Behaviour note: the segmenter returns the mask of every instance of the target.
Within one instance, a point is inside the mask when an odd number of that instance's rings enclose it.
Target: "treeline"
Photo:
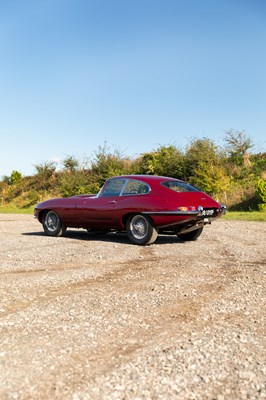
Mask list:
[[[4,176],[0,182],[0,205],[4,206],[10,204],[23,208],[29,207],[45,199],[58,196],[66,197],[79,194],[90,193],[97,193],[104,182],[108,177],[124,174],[146,174],[170,176],[187,181],[224,203],[231,209],[240,210],[266,209],[266,153],[253,154],[252,149],[254,145],[250,137],[243,131],[230,130],[225,133],[224,146],[220,147],[208,138],[196,139],[192,140],[184,151],[173,145],[161,146],[150,152],[144,153],[133,159],[126,156],[118,150],[111,151],[107,144],[99,147],[90,160],[80,161],[73,156],[67,156],[62,162],[62,166],[59,171],[55,162],[48,161],[35,165],[35,175],[23,177],[19,171],[13,171],[11,176]]]

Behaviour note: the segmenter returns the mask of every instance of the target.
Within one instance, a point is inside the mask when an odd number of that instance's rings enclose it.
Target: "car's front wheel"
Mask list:
[[[181,234],[177,234],[177,235],[181,240],[186,241],[193,241],[197,239],[201,234],[203,230],[203,227],[199,228],[187,233]]]
[[[126,225],[126,228],[129,239],[135,244],[142,245],[148,245],[154,243],[157,238],[158,234],[157,229],[153,225],[151,219],[147,216],[141,214],[137,214],[130,217],[129,218]]]
[[[55,211],[49,211],[43,215],[42,222],[43,228],[46,234],[50,236],[63,236],[66,230],[65,226],[58,215]]]

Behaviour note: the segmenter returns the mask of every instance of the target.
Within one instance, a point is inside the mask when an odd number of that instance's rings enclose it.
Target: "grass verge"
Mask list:
[[[223,219],[232,220],[254,221],[266,221],[266,211],[252,211],[248,212],[242,211],[243,212],[233,211],[229,211],[227,214],[222,217]]]
[[[13,206],[4,206],[0,207],[0,215],[1,213],[6,214],[31,214],[33,215],[34,210],[34,206],[27,208],[21,208]]]

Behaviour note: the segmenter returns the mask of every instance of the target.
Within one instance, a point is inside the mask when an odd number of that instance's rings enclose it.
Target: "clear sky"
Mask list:
[[[143,152],[151,151],[160,145],[173,144],[183,149],[192,138],[207,137],[222,145],[226,129],[246,130],[256,144],[254,151],[266,151],[266,1],[258,0],[0,0],[0,177],[19,169],[25,176],[35,172],[33,165],[50,160],[61,160],[70,154],[81,160],[84,156],[90,157],[105,141],[111,149],[118,148],[127,155],[134,157]]]

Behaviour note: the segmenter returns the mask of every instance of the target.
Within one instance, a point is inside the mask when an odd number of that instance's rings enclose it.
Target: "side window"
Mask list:
[[[123,191],[122,195],[128,195],[145,194],[149,193],[150,189],[150,187],[145,183],[137,180],[129,179]]]
[[[125,184],[125,179],[113,179],[107,182],[106,183],[100,196],[119,196],[122,189]]]

